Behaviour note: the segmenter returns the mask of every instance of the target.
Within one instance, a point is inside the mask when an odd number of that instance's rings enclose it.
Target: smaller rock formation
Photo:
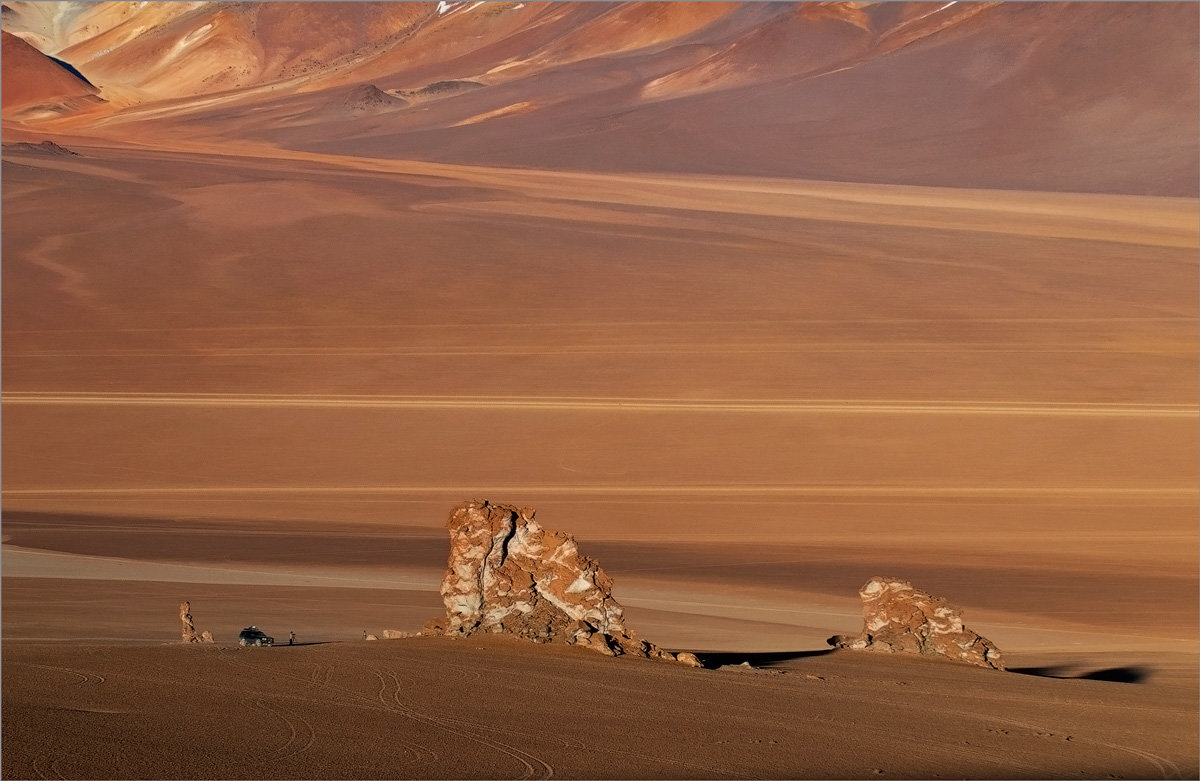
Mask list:
[[[408,101],[383,91],[373,84],[362,84],[346,92],[343,102],[343,107],[351,114],[357,116],[381,113],[402,108],[408,105]]]
[[[613,580],[591,559],[579,553],[575,540],[569,535],[543,529],[534,519],[532,510],[472,500],[453,509],[446,524],[450,534],[450,552],[441,590],[446,607],[446,618],[428,621],[422,633],[467,636],[477,632],[509,634],[540,643],[557,642],[583,646],[608,656],[626,655],[682,662],[695,667],[701,664],[692,654],[675,655],[644,640],[625,627],[623,608],[611,595]]]
[[[182,642],[187,643],[210,643],[214,642],[213,636],[210,631],[206,630],[201,633],[197,633],[194,624],[192,616],[190,612],[190,601],[185,601],[180,603],[179,608],[180,613]]]
[[[385,629],[382,633],[383,639],[401,639],[416,636],[416,633],[392,629]]]
[[[446,80],[432,83],[418,89],[398,91],[401,96],[417,100],[429,100],[459,94],[486,86],[478,81],[464,80]]]
[[[991,642],[964,626],[960,610],[941,598],[917,589],[907,581],[876,576],[867,581],[859,592],[863,601],[864,629],[858,636],[839,635],[829,639],[830,644],[839,648],[932,655],[998,670],[1005,669],[999,651]]]

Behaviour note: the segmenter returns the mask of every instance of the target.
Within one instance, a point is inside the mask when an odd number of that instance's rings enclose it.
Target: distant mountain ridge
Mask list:
[[[5,100],[5,121],[48,122],[65,132],[137,133],[185,132],[191,137],[247,138],[296,148],[522,166],[740,174],[916,184],[1196,196],[1199,176],[1198,19],[1193,3],[812,2],[808,3],[638,2],[619,3],[483,2],[342,3],[136,2],[60,3],[14,0],[3,3],[3,29],[79,69],[108,104],[64,102],[61,111],[17,117]],[[321,110],[367,84],[379,90],[368,103],[347,113]]]

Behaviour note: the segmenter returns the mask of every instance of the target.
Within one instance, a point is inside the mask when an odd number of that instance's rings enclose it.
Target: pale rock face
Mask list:
[[[676,661],[675,656],[633,635],[625,628],[623,608],[611,595],[612,581],[596,562],[580,553],[572,536],[544,529],[535,520],[532,510],[472,500],[453,509],[449,516],[450,552],[441,591],[446,608],[446,619],[428,622],[423,633],[465,636],[478,632],[510,634],[537,642],[560,642],[584,646],[608,656],[627,655]]]
[[[189,643],[199,642],[199,637],[195,629],[193,619],[190,613],[190,602],[185,601],[179,604],[180,617],[182,628],[182,642]]]
[[[864,629],[857,637],[839,635],[830,639],[830,644],[840,648],[933,655],[988,668],[1003,670],[1004,666],[999,650],[991,642],[964,626],[960,611],[944,599],[916,589],[910,582],[874,576],[859,591],[863,601]]]
[[[401,639],[415,636],[415,633],[401,630],[389,629],[385,629],[382,633],[383,639]]]
[[[214,643],[214,638],[212,634],[209,630],[204,630],[200,635],[200,643]]]

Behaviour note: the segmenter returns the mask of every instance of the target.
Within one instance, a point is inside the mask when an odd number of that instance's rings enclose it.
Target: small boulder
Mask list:
[[[437,636],[446,634],[446,624],[444,620],[439,618],[434,618],[425,622],[419,634]]]
[[[399,639],[413,637],[414,633],[400,630],[386,629],[382,633],[383,639]]]

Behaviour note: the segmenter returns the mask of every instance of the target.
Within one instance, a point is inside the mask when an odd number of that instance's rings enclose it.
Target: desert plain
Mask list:
[[[912,174],[887,154],[861,153],[888,174],[848,176],[857,154],[824,137],[826,166],[764,174],[762,156],[722,166],[682,143],[662,159],[616,152],[661,144],[656,123],[641,138],[624,81],[680,66],[685,47],[644,50],[626,42],[626,60],[574,60],[436,102],[402,134],[386,136],[388,114],[343,113],[337,78],[277,96],[252,83],[204,97],[100,89],[110,102],[6,115],[3,161],[3,775],[7,778],[1196,778],[1198,761],[1197,303],[1200,200],[1165,172],[1195,168],[1195,142],[1141,146],[1095,178],[1079,160],[1066,186],[1006,168],[1013,141],[975,148],[973,167]],[[701,670],[501,637],[362,639],[389,629],[414,632],[440,611],[448,509],[473,496],[535,508],[542,525],[569,533],[611,576],[630,625],[662,647],[697,653]],[[962,606],[968,624],[1004,650],[1007,672],[924,658],[829,649],[826,638],[863,627],[857,588],[875,574],[905,578]],[[528,105],[541,90],[604,79],[617,85],[597,99],[619,130]],[[444,61],[355,65],[392,90],[481,69],[486,49]],[[1065,10],[1020,11],[969,3],[963,36],[987,36],[989,13],[1052,27]],[[215,644],[180,645],[177,606],[184,599]],[[493,4],[553,28],[572,4]],[[888,57],[949,57],[967,44],[949,34]],[[276,637],[275,648],[239,648],[237,631],[254,623]],[[550,139],[539,158],[536,134],[507,158],[490,143],[541,129]],[[436,34],[474,11],[462,4],[422,23]],[[748,4],[733,4],[726,30],[754,30]],[[441,152],[421,122],[460,128]],[[507,89],[526,99],[496,113],[485,95]],[[641,4],[585,12],[598,25]],[[493,35],[523,47],[535,26]],[[706,104],[681,97],[681,123]]]

